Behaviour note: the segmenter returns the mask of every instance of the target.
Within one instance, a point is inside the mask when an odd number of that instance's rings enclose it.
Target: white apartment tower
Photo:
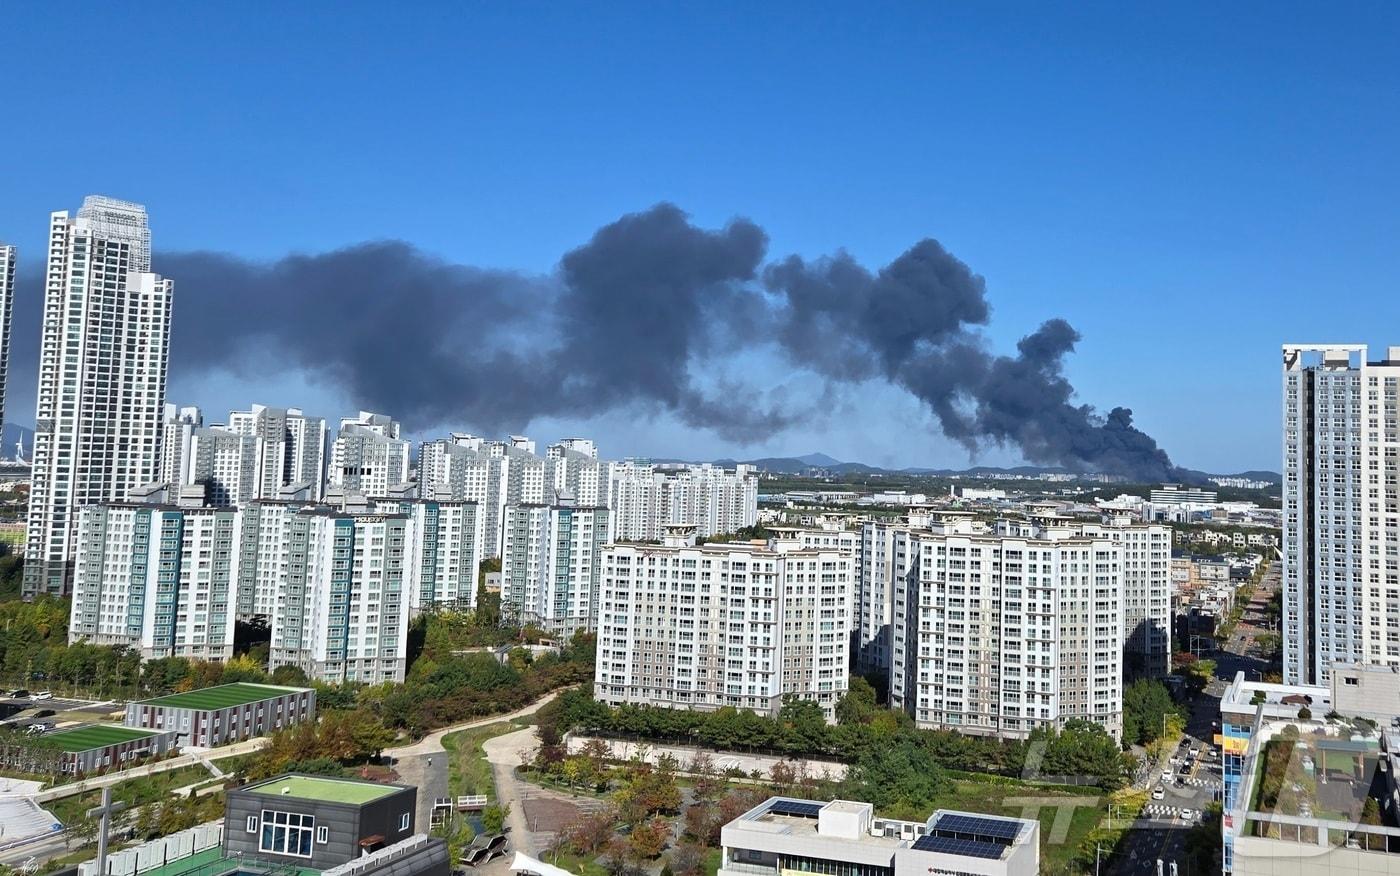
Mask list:
[[[802,547],[799,539],[785,538],[766,545],[747,543],[715,543],[696,546],[695,526],[668,526],[664,545],[610,544],[603,549],[595,697],[614,706],[629,703],[708,711],[728,706],[776,715],[786,695],[816,701],[831,721],[836,703],[848,688],[849,622],[855,559],[848,549]]]
[[[223,661],[233,656],[234,606],[239,577],[238,527],[237,512],[231,509],[191,508],[123,503],[85,506],[81,509],[74,568],[69,641],[108,645],[123,645],[139,651],[144,659],[177,657]]]
[[[410,619],[406,584],[411,523],[407,516],[394,514],[356,515],[325,508],[303,509],[290,516],[285,541],[288,560],[279,581],[276,600],[272,607],[270,669],[283,665],[298,666],[311,678],[330,683],[403,681],[406,666],[407,629]]]
[[[1095,721],[1117,738],[1122,732],[1123,588],[1123,547],[1111,539],[1044,530],[1032,523],[1002,521],[994,531],[974,520],[935,521],[928,529],[910,530],[907,536],[907,574],[894,576],[890,648],[890,704],[909,713],[920,727],[952,730],[977,735],[1023,738],[1038,726],[1060,727],[1075,717]]]
[[[400,428],[399,423],[384,415],[361,412],[358,417],[342,419],[339,433],[332,446],[328,480],[331,485],[358,492],[369,497],[388,497],[391,489],[409,481],[410,443],[399,438]]]
[[[1400,454],[1400,347],[1391,346],[1383,361],[1368,361],[1367,345],[1283,345],[1283,616],[1284,684],[1327,685],[1334,663],[1361,663],[1400,666]]]
[[[80,507],[123,499],[131,489],[156,481],[165,396],[173,283],[150,272],[150,236],[145,209],[141,205],[90,195],[74,217],[65,210],[51,214],[36,409],[35,443],[23,589],[25,597],[69,592]]]
[[[3,427],[5,410],[13,305],[17,264],[17,252],[14,246],[0,243],[0,427]]]
[[[509,506],[506,510],[501,571],[501,606],[505,614],[523,623],[532,624],[561,637],[570,637],[578,631],[596,628],[598,591],[603,547],[607,539],[609,513],[606,508],[527,504]]]
[[[157,480],[170,485],[179,485],[189,483],[189,448],[193,431],[203,425],[203,417],[200,408],[192,406],[181,407],[167,402],[164,407],[160,456],[160,463]]]
[[[255,440],[255,459],[254,498],[277,499],[289,488],[301,489],[310,500],[318,500],[324,495],[325,477],[325,450],[327,431],[324,419],[307,416],[298,408],[275,408],[254,404],[249,411],[236,411],[229,414],[228,430],[238,434],[251,435]]]
[[[696,525],[700,536],[708,537],[755,525],[757,521],[757,476],[752,466],[739,465],[732,471],[708,464],[696,465],[659,465],[630,460],[612,464],[609,476],[609,506],[613,513],[613,538],[621,540],[655,540],[661,538],[663,527],[671,524]]]
[[[1116,514],[1102,524],[1050,517],[1035,520],[1044,530],[1058,536],[1109,539],[1123,547],[1123,583],[1125,672],[1133,676],[1164,677],[1171,672],[1171,553],[1173,536],[1170,526],[1154,523],[1137,523],[1129,514]]]

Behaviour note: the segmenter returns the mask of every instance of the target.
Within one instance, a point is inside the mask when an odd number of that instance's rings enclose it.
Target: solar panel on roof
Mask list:
[[[785,800],[777,800],[769,807],[769,812],[776,814],[791,815],[813,818],[818,817],[822,804]]]
[[[937,820],[933,826],[934,830],[975,836],[981,838],[990,838],[1007,841],[1014,840],[1021,830],[1021,823],[1012,820],[955,815],[944,815]]]
[[[968,857],[999,859],[1006,847],[1000,844],[973,840],[959,839],[945,836],[925,835],[914,842],[912,848],[916,850],[952,854]]]

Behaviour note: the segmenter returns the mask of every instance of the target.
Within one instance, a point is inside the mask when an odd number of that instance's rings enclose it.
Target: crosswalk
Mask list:
[[[1164,816],[1177,817],[1184,811],[1190,811],[1188,807],[1179,807],[1162,804],[1146,804],[1142,810],[1143,814],[1151,816]]]

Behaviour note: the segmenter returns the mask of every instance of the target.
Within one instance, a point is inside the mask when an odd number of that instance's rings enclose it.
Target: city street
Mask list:
[[[1163,799],[1151,799],[1118,850],[1104,859],[1103,872],[1121,875],[1154,873],[1158,858],[1166,864],[1176,859],[1179,867],[1185,862],[1185,841],[1189,828],[1197,822],[1208,805],[1217,799],[1221,785],[1220,758],[1211,754],[1215,750],[1214,737],[1218,730],[1220,697],[1238,672],[1244,672],[1247,678],[1258,679],[1273,669],[1256,644],[1257,637],[1269,631],[1264,625],[1263,607],[1280,585],[1278,565],[1274,564],[1261,582],[1233,635],[1220,651],[1208,656],[1216,661],[1215,676],[1194,700],[1182,739],[1166,762],[1156,764],[1138,784],[1150,790],[1162,787]],[[1192,814],[1189,819],[1181,817],[1184,810]],[[1163,772],[1169,770],[1170,778],[1164,779]]]

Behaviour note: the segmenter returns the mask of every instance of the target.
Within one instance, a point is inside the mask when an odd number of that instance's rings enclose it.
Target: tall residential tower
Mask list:
[[[12,316],[17,255],[15,247],[0,243],[0,427],[3,427],[5,410],[4,408],[7,384]]]
[[[1400,347],[1390,346],[1384,361],[1368,361],[1366,345],[1283,345],[1283,613],[1284,683],[1326,686],[1334,663],[1369,663],[1400,667],[1400,475]]]
[[[63,595],[70,587],[79,508],[85,505],[123,500],[130,489],[156,481],[159,470],[158,452],[164,409],[173,283],[150,272],[150,235],[144,206],[99,196],[88,196],[75,217],[62,210],[51,215],[37,395],[33,466],[23,590],[26,598],[45,593]]]

